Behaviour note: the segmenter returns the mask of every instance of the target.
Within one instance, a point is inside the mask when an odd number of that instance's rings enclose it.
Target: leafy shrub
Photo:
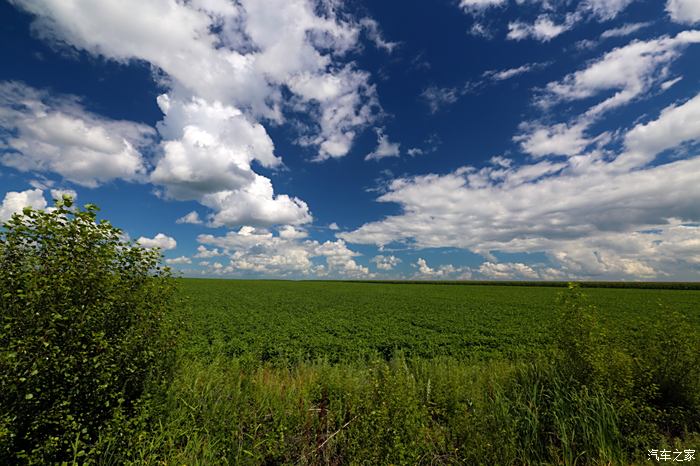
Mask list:
[[[653,444],[658,444],[664,436],[671,438],[682,438],[700,428],[700,335],[690,322],[679,312],[664,310],[664,321],[648,326],[634,338],[611,339],[597,322],[598,309],[590,304],[578,285],[570,284],[569,289],[560,296],[560,317],[557,329],[557,355],[556,366],[569,384],[585,388],[611,401],[618,416],[618,424],[625,449],[631,454]]]
[[[64,197],[50,212],[26,209],[6,223],[0,233],[0,463],[51,463],[84,456],[116,411],[127,414],[150,383],[168,376],[172,362],[168,356],[174,343],[174,327],[167,325],[166,313],[171,306],[173,287],[169,269],[160,266],[161,254],[156,250],[147,250],[123,239],[121,231],[106,221],[96,221],[97,206],[87,205],[82,209],[73,209],[70,197]]]

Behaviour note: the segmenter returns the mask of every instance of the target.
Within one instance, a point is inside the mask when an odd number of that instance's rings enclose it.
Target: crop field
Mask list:
[[[223,354],[276,362],[322,358],[331,362],[346,361],[378,355],[387,359],[398,349],[407,356],[477,358],[505,357],[511,359],[546,350],[553,338],[558,296],[562,293],[562,288],[531,286],[466,285],[462,286],[336,282],[242,281],[182,279],[179,284],[187,320],[191,328],[182,349],[201,358]],[[599,318],[612,337],[631,338],[642,329],[668,322],[670,309],[687,317],[695,326],[700,327],[700,290],[587,288],[584,293],[599,310]]]
[[[647,464],[649,450],[694,451],[700,450],[700,331],[700,290],[586,288],[581,292],[560,287],[479,285],[459,286],[339,282],[238,281],[180,279],[177,318],[183,324],[174,381],[143,405],[140,418],[125,431],[108,433],[101,444],[103,458],[113,458],[113,463],[164,464]]]

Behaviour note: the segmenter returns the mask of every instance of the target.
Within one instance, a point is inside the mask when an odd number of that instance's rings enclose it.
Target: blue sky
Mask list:
[[[102,207],[102,214],[146,247],[162,247],[168,263],[185,275],[258,278],[533,279],[696,280],[700,278],[700,7],[698,0],[645,1],[641,0],[472,0],[381,2],[322,0],[100,0],[0,0],[0,202],[0,221],[27,205],[43,208],[64,191]]]

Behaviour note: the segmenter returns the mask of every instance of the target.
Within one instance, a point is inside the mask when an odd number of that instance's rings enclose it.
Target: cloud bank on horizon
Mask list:
[[[670,0],[655,6],[632,0],[547,1],[543,0],[464,0],[399,12],[372,4],[349,6],[336,0],[119,0],[11,0],[6,17],[28,51],[20,65],[0,75],[0,179],[6,187],[0,194],[0,222],[27,206],[46,208],[52,199],[67,191],[87,201],[129,199],[116,214],[126,220],[125,228],[141,245],[166,250],[167,263],[189,275],[253,277],[470,279],[589,279],[700,280],[700,29],[700,3],[694,0]],[[77,69],[122,73],[148,69],[138,88],[100,88]],[[114,112],[116,95],[152,95],[150,103],[139,99],[130,112]],[[129,213],[146,204],[156,206],[131,221]]]

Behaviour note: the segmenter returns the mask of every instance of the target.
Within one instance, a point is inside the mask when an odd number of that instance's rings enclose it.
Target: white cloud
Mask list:
[[[350,150],[359,130],[363,129],[376,120],[376,111],[379,107],[374,86],[369,84],[369,74],[356,70],[349,65],[333,74],[328,73],[317,75],[306,73],[296,75],[288,80],[288,87],[301,99],[298,110],[303,111],[310,115],[315,115],[320,131],[302,136],[298,142],[305,146],[316,146],[320,149],[315,161],[344,157]]]
[[[641,22],[637,23],[630,23],[622,25],[622,26],[606,30],[600,35],[599,39],[584,39],[579,41],[574,45],[580,50],[593,49],[608,39],[628,36],[652,25],[652,22]]]
[[[212,250],[207,249],[205,246],[201,245],[197,247],[197,252],[194,257],[199,258],[209,258],[221,256],[225,254],[217,249],[216,248]]]
[[[192,263],[191,259],[185,256],[180,256],[180,257],[165,259],[166,264],[171,265],[175,265],[190,264]]]
[[[221,249],[221,255],[228,256],[229,262],[216,268],[211,264],[206,272],[211,274],[232,275],[250,274],[280,276],[306,276],[311,275],[333,277],[358,278],[372,276],[368,268],[357,263],[354,258],[360,255],[349,249],[343,240],[321,242],[306,239],[300,234],[289,235],[289,228],[283,228],[277,236],[267,230],[246,226],[237,231],[230,231],[225,236],[200,235],[197,240],[203,245],[215,246]],[[210,250],[201,245],[198,257],[209,257]]]
[[[52,96],[18,82],[1,82],[0,87],[0,125],[3,129],[0,135],[1,163],[21,171],[54,172],[75,183],[90,187],[115,179],[136,180],[143,178],[146,168],[140,149],[150,143],[155,133],[153,129],[145,125],[131,122],[110,120],[86,111],[75,96]]]
[[[606,39],[614,37],[622,37],[630,35],[642,29],[650,26],[652,24],[649,22],[640,22],[638,23],[633,23],[625,24],[622,26],[604,31],[601,35],[601,39]]]
[[[549,155],[566,155],[570,156],[582,153],[585,148],[593,142],[584,135],[589,125],[585,122],[576,122],[570,126],[564,123],[555,124],[549,126],[536,123],[525,123],[520,126],[522,133],[513,139],[521,143],[521,147],[523,151],[533,156],[538,157]]]
[[[540,275],[531,267],[522,263],[493,263],[488,261],[481,264],[478,270],[478,272],[486,277],[494,279],[539,279]]]
[[[623,47],[617,48],[607,53],[600,59],[591,63],[584,69],[568,75],[560,81],[548,83],[539,103],[544,106],[550,106],[560,102],[580,100],[592,97],[602,92],[614,90],[616,93],[590,109],[589,113],[596,114],[627,103],[649,89],[655,83],[666,74],[666,66],[676,59],[687,45],[700,42],[700,31],[684,31],[673,37],[663,37],[647,41],[634,41]]]
[[[463,92],[462,90],[454,87],[446,87],[442,88],[437,86],[428,86],[421,94],[422,98],[430,108],[431,113],[436,113],[441,109],[456,102],[462,96]]]
[[[45,209],[47,205],[42,189],[31,189],[26,191],[18,192],[10,191],[5,194],[2,204],[0,204],[0,222],[4,222],[10,219],[14,213],[21,213],[25,207],[31,207],[35,209]]]
[[[489,86],[494,85],[520,75],[538,70],[549,66],[551,62],[535,62],[522,65],[518,67],[500,70],[488,70],[482,73],[482,79],[471,81],[466,81],[462,86],[448,87],[441,87],[434,85],[429,86],[423,90],[420,96],[423,101],[427,104],[432,114],[434,114],[446,107],[456,103],[459,99],[468,94],[478,92]],[[431,143],[431,147],[422,150],[424,152],[433,152],[434,142],[440,142],[436,135],[432,135],[425,143]],[[414,150],[412,155],[420,154]]]
[[[647,41],[634,41],[623,47],[615,48],[599,59],[591,62],[583,69],[567,75],[562,80],[549,82],[536,101],[542,109],[550,109],[560,103],[590,99],[602,94],[607,96],[567,123],[558,123],[547,125],[537,122],[528,122],[521,125],[521,133],[514,138],[520,143],[523,151],[537,157],[545,155],[577,155],[592,143],[604,141],[611,135],[604,133],[592,138],[587,135],[589,128],[607,112],[630,103],[636,99],[643,98],[655,84],[661,86],[668,74],[670,64],[679,57],[682,51],[690,44],[700,43],[700,31],[684,31],[673,37],[663,37]]]
[[[461,0],[459,5],[465,13],[470,14],[478,20],[472,27],[471,34],[492,37],[493,33],[483,25],[483,21],[489,14],[497,20],[512,16],[511,14],[505,15],[499,10],[507,8],[512,12],[517,8],[521,14],[518,19],[508,22],[508,38],[514,40],[521,40],[531,38],[542,41],[548,41],[573,28],[580,23],[592,21],[604,22],[615,18],[635,0],[585,0],[577,2],[565,1],[537,0]],[[538,15],[533,23],[530,18],[533,12]]]
[[[268,167],[275,167],[281,162],[274,154],[274,146],[262,125],[250,121],[236,108],[218,103],[210,104],[197,97],[185,102],[162,94],[157,100],[166,117],[159,125],[159,131],[163,137],[163,155],[157,162],[150,179],[155,183],[165,186],[167,196],[182,200],[196,200],[215,211],[210,220],[213,226],[244,224],[268,225],[305,223],[311,220],[307,205],[301,200],[284,195],[275,195],[270,179],[255,173],[250,166],[254,160]]]
[[[572,27],[573,22],[557,24],[549,17],[545,15],[540,15],[533,24],[529,24],[519,21],[510,22],[508,26],[509,30],[507,38],[513,40],[521,40],[529,38],[533,38],[540,41],[547,42],[558,36]]]
[[[696,181],[700,168],[700,156],[680,150],[669,160],[656,161],[657,154],[700,141],[700,95],[684,103],[668,107],[653,121],[639,124],[626,133],[624,149],[615,157],[604,159],[594,154],[575,156],[558,163],[545,161],[517,166],[498,163],[479,169],[466,167],[445,175],[428,175],[397,179],[390,183],[387,192],[379,197],[378,201],[397,203],[403,213],[363,225],[359,229],[338,235],[349,242],[383,246],[393,243],[404,243],[416,248],[455,247],[468,249],[494,262],[492,253],[499,251],[512,253],[543,252],[568,276],[605,278],[683,276],[697,276],[696,254],[688,255],[689,249],[700,240],[700,228],[693,225],[700,221],[700,184]]]
[[[236,190],[219,191],[202,197],[201,203],[216,211],[211,217],[211,225],[216,227],[248,224],[258,226],[267,226],[278,224],[300,225],[311,221],[312,217],[305,202],[297,198],[286,195],[275,195],[271,182],[268,178],[256,174],[253,181],[249,186]]]
[[[398,257],[391,255],[387,256],[381,255],[377,255],[370,261],[375,264],[377,269],[385,271],[390,271],[395,267],[402,262]]]
[[[360,23],[364,28],[369,39],[374,43],[376,47],[390,53],[392,53],[397,46],[401,45],[397,42],[387,41],[383,36],[376,20],[369,18],[361,18]]]
[[[474,22],[468,32],[470,35],[487,39],[493,38],[493,33],[487,26],[482,23],[478,22]]]
[[[507,4],[507,0],[460,0],[460,7],[468,11],[481,10],[489,8],[496,6],[502,6]]]
[[[192,211],[185,215],[186,216],[181,217],[176,220],[176,223],[181,224],[201,224],[203,223],[199,216],[198,212],[194,211]]]
[[[666,4],[666,10],[674,21],[684,24],[692,24],[700,22],[700,3],[696,0],[668,0]]]
[[[333,231],[336,231],[340,229],[337,223],[335,222],[331,222],[333,223],[329,224],[328,228]]]
[[[304,231],[305,230],[298,229],[290,225],[286,225],[278,229],[278,233],[281,238],[290,240],[297,239],[302,239],[308,237],[308,232]]]
[[[317,160],[346,156],[359,132],[375,121],[381,111],[370,76],[349,59],[347,53],[358,48],[358,36],[364,27],[379,46],[392,49],[394,45],[381,37],[377,24],[367,17],[361,23],[343,12],[340,3],[305,0],[243,0],[239,2],[155,0],[147,2],[136,0],[102,1],[97,9],[90,0],[16,0],[12,2],[35,16],[33,29],[45,39],[123,63],[138,59],[153,64],[159,84],[169,90],[157,100],[166,117],[157,127],[163,137],[162,151],[149,180],[163,187],[164,195],[177,199],[191,199],[213,209],[212,222],[215,226],[243,222],[262,225],[303,223],[312,220],[305,202],[286,195],[275,195],[270,180],[254,172],[253,162],[272,168],[282,165],[264,125],[284,123],[287,113],[305,114],[309,121],[298,121],[295,127],[302,131],[298,143],[318,149]],[[110,164],[103,164],[101,173],[71,174],[71,180],[92,186],[108,177],[134,178],[144,173],[135,143],[128,136],[125,125],[92,120],[84,129],[74,121],[65,122],[73,131],[101,141],[100,149],[109,151],[111,163],[123,162],[110,171]],[[117,130],[118,139],[110,145],[104,141]]]
[[[419,268],[414,278],[425,279],[466,279],[471,277],[471,271],[465,267],[456,267],[451,264],[442,265],[436,268],[430,267],[425,259],[419,258],[413,266]]]
[[[157,233],[154,238],[140,237],[137,241],[142,247],[147,248],[159,248],[162,250],[167,250],[176,249],[177,243],[175,239],[162,233]]]
[[[373,151],[365,157],[365,160],[378,160],[387,157],[398,157],[400,154],[400,144],[390,142],[389,138],[381,130],[377,130],[377,135],[378,139],[377,146],[374,151]]]
[[[613,19],[630,5],[635,0],[586,0],[581,3],[579,9],[583,11],[589,11],[600,20],[604,21]]]
[[[158,97],[158,103],[166,118],[157,126],[163,138],[163,153],[151,175],[151,181],[165,186],[167,194],[177,199],[197,199],[206,194],[244,187],[252,183],[256,176],[250,165],[255,160],[267,167],[275,167],[281,162],[274,154],[274,145],[262,125],[250,121],[237,108],[217,102],[211,103],[199,98],[182,99],[165,94]]]
[[[682,80],[684,78],[679,76],[679,77],[668,80],[661,83],[660,86],[663,91],[667,90]]]
[[[693,98],[680,105],[672,105],[664,109],[658,118],[645,124],[638,124],[625,135],[624,142],[627,151],[615,161],[615,166],[634,167],[643,166],[652,160],[657,153],[676,147],[685,142],[696,141],[700,140],[700,93]]]
[[[437,151],[442,142],[441,138],[436,133],[432,133],[422,142],[421,147],[411,147],[406,151],[409,156],[414,157],[416,156],[434,153]]]
[[[483,73],[483,77],[489,78],[498,81],[507,80],[520,75],[549,66],[549,63],[526,63],[528,64],[513,68],[501,70],[490,70]]]

